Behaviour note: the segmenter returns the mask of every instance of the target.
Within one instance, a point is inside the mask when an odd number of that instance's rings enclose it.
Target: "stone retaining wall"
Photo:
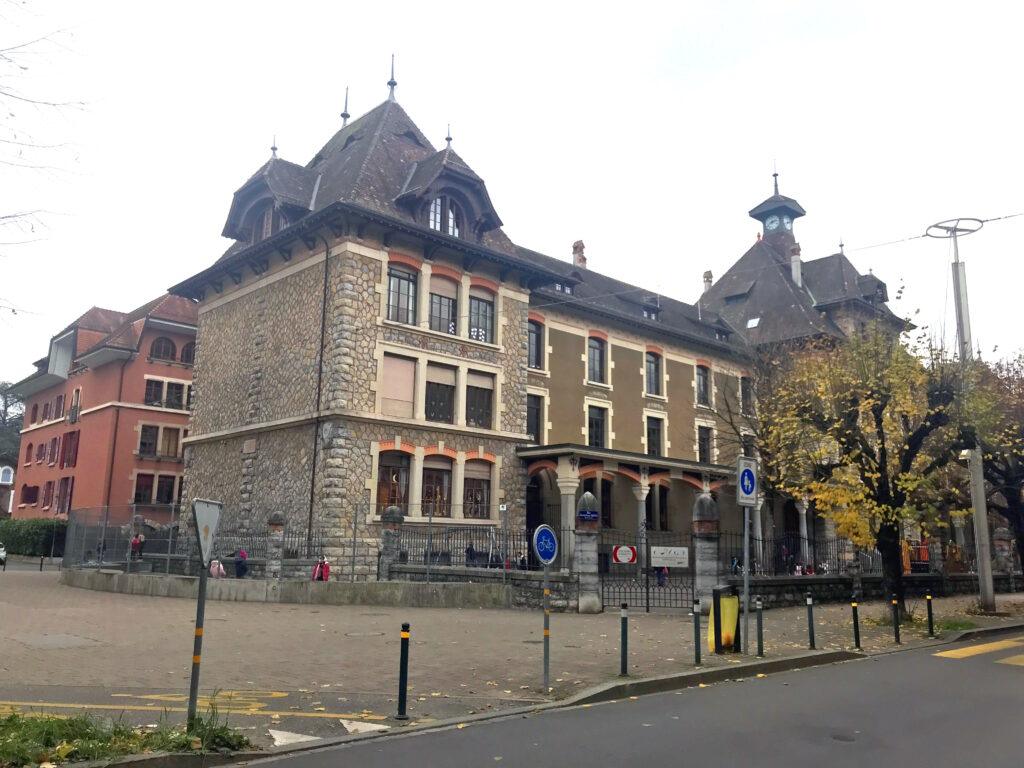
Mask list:
[[[496,585],[506,584],[510,591],[511,607],[537,609],[542,608],[543,590],[543,576],[541,572],[515,570],[504,571],[499,568],[489,568],[440,566],[430,568],[430,583],[464,583]],[[550,609],[555,612],[577,612],[579,599],[579,583],[576,574],[550,573],[549,586],[551,592]],[[394,564],[391,568],[392,580],[425,583],[427,576],[426,565]]]

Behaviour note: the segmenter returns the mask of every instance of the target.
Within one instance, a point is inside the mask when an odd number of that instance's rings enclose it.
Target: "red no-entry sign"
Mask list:
[[[612,549],[612,559],[614,563],[621,564],[631,564],[636,562],[636,546],[614,546]]]

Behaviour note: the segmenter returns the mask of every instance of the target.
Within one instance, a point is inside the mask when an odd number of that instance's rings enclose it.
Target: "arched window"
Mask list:
[[[378,514],[382,513],[389,506],[398,506],[404,513],[408,514],[408,501],[410,462],[410,455],[397,451],[385,451],[380,453],[378,461],[378,485],[377,500]]]
[[[36,423],[38,419],[38,404],[33,404],[31,410],[30,423]]]
[[[0,485],[10,485],[13,481],[13,468],[5,466],[0,469]]]
[[[438,196],[431,201],[428,213],[428,224],[431,229],[444,233],[453,237],[460,237],[463,222],[461,210],[455,201],[446,196]]]
[[[42,411],[42,419],[45,423],[45,421],[49,420],[50,416],[51,402],[45,402]]]
[[[194,364],[195,348],[195,342],[190,342],[183,345],[181,352],[181,363],[190,365]]]
[[[37,463],[41,463],[44,458],[46,450],[46,443],[41,443],[36,446],[35,458]]]
[[[543,369],[544,365],[544,327],[542,323],[531,319],[528,323],[528,366],[532,369]]]
[[[467,519],[488,519],[490,515],[491,487],[490,489],[491,466],[488,462],[477,460],[465,461],[464,471],[463,516]]]
[[[446,457],[433,455],[425,458],[422,479],[422,499],[421,516],[426,517],[443,517],[448,518],[452,516],[453,464],[452,460]]]
[[[655,395],[659,396],[662,394],[661,379],[661,356],[653,352],[647,352],[645,358],[646,380],[646,393],[649,395]]]
[[[588,380],[597,383],[606,383],[606,344],[604,340],[596,337],[590,337],[588,340]]]
[[[28,443],[25,454],[25,462],[28,463],[32,461],[33,455],[33,443]]]
[[[704,365],[698,365],[696,369],[696,378],[697,404],[710,407],[710,369]]]
[[[159,337],[152,342],[150,353],[150,357],[154,359],[174,361],[176,358],[176,349],[173,341],[166,337]]]

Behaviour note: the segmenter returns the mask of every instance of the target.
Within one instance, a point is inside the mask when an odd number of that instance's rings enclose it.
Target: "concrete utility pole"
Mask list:
[[[980,444],[976,441],[975,446],[969,450],[968,463],[975,535],[977,566],[981,607],[983,611],[995,611],[995,603],[983,469],[983,460]],[[960,218],[937,223],[928,228],[926,236],[952,240],[954,259],[952,266],[957,326],[961,364],[966,369],[973,356],[965,266],[959,259],[958,236],[971,234],[981,229],[984,222],[974,218]],[[969,388],[968,380],[965,375],[962,380],[962,391],[965,396]]]

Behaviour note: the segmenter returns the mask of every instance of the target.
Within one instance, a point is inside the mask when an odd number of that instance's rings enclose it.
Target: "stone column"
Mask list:
[[[470,283],[471,279],[469,275],[463,275],[458,287],[457,311],[458,317],[458,336],[461,338],[467,338],[469,334],[469,301]]]
[[[637,572],[638,578],[642,579],[646,568],[647,552],[646,498],[651,487],[645,483],[632,486],[633,493],[637,501]]]
[[[708,613],[710,609],[712,589],[717,585],[719,574],[719,513],[716,503],[708,491],[699,495],[693,508],[693,543],[695,550],[694,597],[700,600],[702,613]]]
[[[452,486],[452,496],[451,501],[453,518],[464,518],[464,507],[465,461],[466,459],[465,452],[459,451],[456,459],[453,463]],[[492,490],[496,490],[496,486],[492,486]]]
[[[964,518],[961,516],[953,516],[952,523],[954,539],[954,543],[961,548],[965,547],[964,528]]]
[[[455,426],[466,426],[466,390],[468,379],[468,371],[466,366],[459,366],[456,370],[455,403],[454,401],[455,414]]]
[[[384,580],[391,580],[391,566],[399,561],[400,541],[400,534],[404,516],[398,506],[388,506],[381,515],[381,552],[379,573],[378,578]]]
[[[808,505],[805,500],[795,501],[798,516],[799,532],[801,539],[801,558],[802,564],[806,566],[809,560],[808,533]]]
[[[419,358],[416,362],[416,367],[414,387],[414,419],[421,421],[425,420],[426,379],[427,369],[427,362],[426,358]]]
[[[418,289],[417,298],[416,319],[417,327],[422,329],[429,328],[430,287],[432,268],[429,263],[425,262],[421,265],[417,288]]]
[[[570,571],[572,567],[575,542],[573,536],[567,533],[574,527],[576,493],[579,483],[578,477],[557,477],[556,482],[560,492],[561,499],[560,532],[559,537],[562,549],[561,556],[561,570]]]
[[[416,447],[411,459],[410,468],[408,506],[408,511],[410,516],[424,516],[424,511],[422,508],[422,480],[424,460],[423,447]]]
[[[268,531],[267,552],[265,570],[265,579],[279,579],[281,575],[281,566],[283,554],[283,548],[285,517],[281,511],[274,511],[268,521]]]
[[[575,539],[575,555],[572,566],[578,575],[579,592],[578,599],[578,613],[599,613],[603,611],[603,604],[598,566],[598,542],[600,523],[600,503],[594,495],[588,492],[583,494],[577,506],[577,513]],[[586,520],[580,514],[586,510],[597,510],[598,520]]]
[[[1013,537],[1009,529],[1005,527],[1000,527],[995,529],[993,537],[995,568],[994,566],[993,573],[1010,574],[1013,570]]]
[[[559,489],[561,501],[559,527],[564,531],[574,529],[576,493],[579,485],[578,463],[575,456],[559,456],[557,465],[556,482]],[[575,544],[575,537],[561,533],[559,539],[561,547],[561,569],[567,572],[571,569],[573,552]]]
[[[751,535],[753,540],[751,547],[754,568],[751,574],[758,574],[762,572],[763,568],[764,560],[766,556],[765,551],[762,522],[762,509],[764,505],[765,497],[763,493],[759,493],[757,497],[757,502],[755,506],[751,508],[752,522],[752,531]]]
[[[943,573],[944,557],[944,549],[940,538],[936,536],[929,539],[928,544],[928,551],[930,568],[930,572],[939,573]]]

